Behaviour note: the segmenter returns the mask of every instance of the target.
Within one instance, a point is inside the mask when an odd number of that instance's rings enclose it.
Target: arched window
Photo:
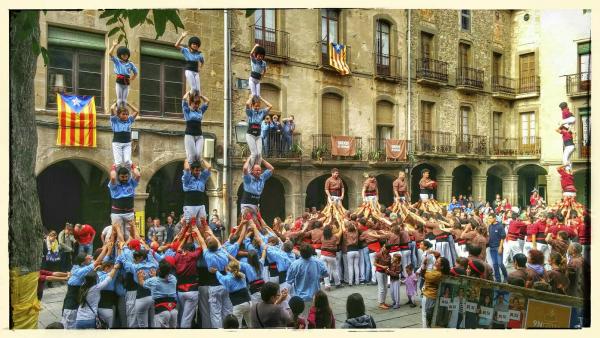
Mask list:
[[[343,98],[339,95],[332,93],[327,93],[322,95],[322,114],[321,118],[322,126],[322,134],[335,135],[343,135],[344,131],[343,104]]]

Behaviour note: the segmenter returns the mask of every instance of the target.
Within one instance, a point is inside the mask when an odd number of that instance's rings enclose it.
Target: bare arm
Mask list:
[[[138,117],[139,113],[139,112],[138,108],[129,103],[127,103],[128,107],[133,111],[132,117],[133,116],[135,120]]]
[[[260,98],[262,102],[263,101],[266,106],[266,110],[269,111],[271,110],[272,106],[272,104],[267,101],[261,96]]]
[[[209,162],[203,159],[202,158],[202,162],[205,168],[205,170],[209,170],[210,171],[212,167],[211,166]]]
[[[274,167],[268,162],[263,158],[262,161],[265,167],[272,172],[274,172]]]
[[[254,56],[255,50],[259,45],[260,44],[255,44],[250,53],[250,57],[252,58]]]
[[[248,169],[249,165],[249,162],[251,157],[248,157],[248,158],[244,164],[243,167],[243,174],[246,175],[248,174],[249,168]]]
[[[112,57],[114,56],[114,51],[117,45],[118,45],[118,41],[116,40],[114,40],[112,45],[108,52],[109,56]]]
[[[249,109],[252,107],[252,94],[250,94],[248,100],[246,102],[246,108]]]
[[[182,40],[186,37],[188,33],[187,31],[183,31],[182,34],[179,39],[175,42],[174,46],[177,48],[181,49],[182,48],[180,44],[181,44]]]

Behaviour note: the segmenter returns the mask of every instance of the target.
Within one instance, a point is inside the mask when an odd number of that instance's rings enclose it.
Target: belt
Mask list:
[[[448,237],[450,236],[446,235],[442,235],[440,236],[436,236],[435,238],[436,242],[448,242]]]
[[[333,196],[337,197],[341,196],[341,190],[329,190],[330,195]]]
[[[184,284],[181,284],[177,285],[177,289],[183,292],[196,291],[198,286],[198,283],[188,283]]]
[[[367,191],[369,192],[365,192],[365,196],[376,196],[377,192],[376,194],[376,191]]]
[[[246,191],[244,191],[242,197],[241,203],[243,204],[247,204],[258,205],[260,202],[260,195],[258,195],[252,194]]]
[[[262,74],[258,72],[251,71],[251,77],[258,80],[261,80],[262,76]]]
[[[129,75],[116,74],[116,82],[123,85],[128,85],[130,84]]]
[[[154,301],[155,313],[158,313],[166,311],[170,311],[174,310],[177,306],[177,303],[175,299],[170,297],[165,297],[167,298],[163,298],[155,299]]]
[[[204,192],[200,191],[185,191],[184,194],[184,206],[199,206],[204,204]]]
[[[323,244],[320,243],[313,243],[312,246],[314,249],[321,249],[321,245]]]

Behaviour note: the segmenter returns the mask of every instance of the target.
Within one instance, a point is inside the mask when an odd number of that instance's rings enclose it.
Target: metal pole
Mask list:
[[[224,113],[223,117],[224,121],[223,136],[223,179],[222,183],[223,201],[223,219],[226,223],[227,229],[231,229],[230,197],[229,188],[230,172],[229,156],[228,152],[230,143],[230,125],[231,121],[230,114],[230,98],[231,94],[230,85],[230,47],[229,20],[229,14],[228,10],[224,10],[224,77]]]
[[[411,107],[412,109],[411,101],[412,97],[411,64],[411,47],[412,49],[411,42],[411,9],[408,9],[407,35],[407,87],[407,121],[406,125],[407,133],[407,140],[410,146],[411,134]]]

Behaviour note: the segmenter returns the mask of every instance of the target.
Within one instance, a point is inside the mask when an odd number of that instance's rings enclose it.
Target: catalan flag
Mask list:
[[[346,46],[332,42],[331,42],[329,46],[329,64],[334,68],[342,75],[347,75],[351,73],[347,64],[346,63]]]
[[[57,93],[58,122],[59,125],[57,135],[57,145],[62,146],[91,147],[96,147],[96,113],[94,96],[80,96]]]

